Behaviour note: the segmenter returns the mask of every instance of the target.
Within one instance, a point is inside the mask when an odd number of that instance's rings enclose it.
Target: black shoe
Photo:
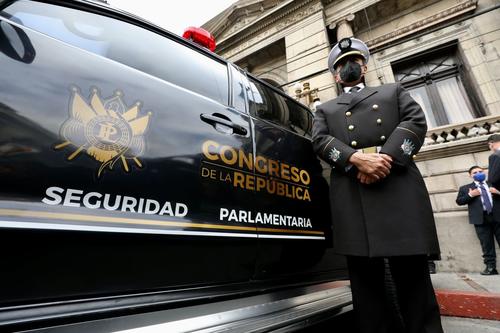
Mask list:
[[[498,275],[498,273],[497,269],[493,266],[488,266],[481,272],[479,273],[482,275]]]

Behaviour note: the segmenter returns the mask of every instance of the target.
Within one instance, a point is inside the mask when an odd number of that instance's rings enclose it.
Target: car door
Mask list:
[[[322,167],[313,150],[311,142],[312,113],[306,108],[275,88],[249,76],[250,91],[249,95],[252,118],[255,130],[256,178],[256,197],[255,214],[261,214],[262,222],[256,224],[259,237],[259,250],[257,276],[261,278],[271,278],[308,276],[309,282],[313,279],[345,277],[345,261],[332,253],[332,235],[328,195],[328,184],[324,176]]]
[[[230,104],[230,73],[226,62],[171,35],[137,23],[78,9],[39,2],[17,1],[2,9],[0,15],[0,249],[12,255],[3,257],[0,290],[2,304],[21,303],[26,301],[169,289],[197,286],[209,286],[248,281],[253,274],[256,260],[256,229],[254,225],[221,219],[221,215],[230,209],[247,210],[253,196],[251,192],[237,190],[232,184],[232,168],[239,151],[254,154],[248,114]]]

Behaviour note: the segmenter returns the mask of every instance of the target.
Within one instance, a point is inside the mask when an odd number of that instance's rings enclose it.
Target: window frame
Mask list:
[[[250,88],[248,79],[244,70],[232,63],[228,62],[229,78],[229,106],[233,109],[241,113],[248,115],[250,114],[248,92]],[[244,109],[240,109],[239,107],[235,105],[235,93],[234,84],[240,81],[243,85],[244,94],[243,98],[244,102]]]
[[[260,79],[254,76],[247,72],[245,72],[247,76],[249,83],[251,79],[256,81],[261,84],[270,89],[285,99],[290,101],[306,111],[311,122],[311,126],[309,131],[305,131],[305,135],[295,132],[290,129],[284,124],[259,117],[254,107],[251,106],[248,96],[247,96],[249,112],[250,116],[254,119],[257,119],[278,127],[288,132],[306,139],[312,142],[312,123],[314,118],[314,114],[308,107],[294,99],[287,94],[283,91]],[[247,91],[247,95],[252,93],[251,89]]]
[[[226,67],[227,83],[227,99],[222,104],[220,100],[212,99],[222,105],[231,106],[231,73],[229,67],[229,61],[189,40],[183,38],[150,22],[132,14],[111,6],[95,2],[80,0],[26,0],[72,9],[105,17],[123,22],[145,30],[158,35],[164,38],[167,38],[173,42],[181,45],[181,47],[187,47],[193,51],[200,53],[204,56],[208,57]],[[0,10],[6,8],[19,0],[0,0]],[[153,75],[140,69],[133,67],[128,64],[120,62],[126,66],[151,75]],[[112,61],[118,62],[117,60],[94,53],[98,56],[101,56]],[[65,43],[74,47],[82,48],[68,43],[64,41],[60,40],[60,42]],[[168,81],[163,78],[155,75],[159,80]],[[26,26],[21,25],[26,29],[34,30]],[[200,92],[192,91],[198,94]],[[189,88],[183,87],[184,88],[190,90]]]
[[[404,68],[405,64],[411,64],[412,62],[416,64],[413,68],[418,68],[422,74],[418,77],[401,81],[397,81],[405,88],[410,90],[413,88],[424,87],[428,96],[430,105],[438,127],[452,124],[449,120],[439,93],[436,83],[445,79],[456,78],[459,82],[458,86],[465,99],[470,103],[471,115],[474,119],[483,117],[486,115],[479,102],[471,83],[466,79],[465,66],[459,52],[457,41],[452,41],[441,46],[406,58],[395,61],[391,65],[395,78],[398,71],[397,68],[400,66]],[[432,74],[428,65],[428,61],[438,58],[440,54],[451,57],[455,60],[455,64],[450,68],[440,70]]]

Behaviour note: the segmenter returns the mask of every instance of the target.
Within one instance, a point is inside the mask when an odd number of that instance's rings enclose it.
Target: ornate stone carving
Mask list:
[[[260,25],[256,27],[249,33],[238,37],[235,40],[231,41],[231,45],[238,45],[234,48],[230,48],[230,46],[221,47],[222,51],[222,57],[229,58],[268,37],[277,33],[315,13],[322,10],[322,6],[321,3],[316,3],[312,5],[302,8],[304,4],[307,4],[313,1],[307,1],[302,4],[291,8],[278,15],[273,16],[269,21],[264,22]]]
[[[423,147],[418,154],[416,158],[417,161],[457,155],[461,155],[486,149],[485,141],[490,134],[498,133],[500,130],[500,116],[495,115],[475,119],[471,121],[463,123],[442,126],[431,129],[427,132]]]
[[[368,41],[366,43],[369,48],[375,48],[403,37],[437,24],[444,21],[473,10],[477,8],[477,0],[466,0],[461,3],[416,22],[389,33]]]
[[[338,22],[350,14],[354,14],[360,11],[381,1],[382,0],[344,0],[342,1],[330,1],[327,3],[325,3],[325,7],[326,23],[330,24]]]
[[[239,17],[233,25],[227,30],[220,36],[224,38],[231,35],[237,31],[240,30],[246,26],[257,20],[258,18],[262,16],[261,12],[260,15],[256,15],[247,17]]]

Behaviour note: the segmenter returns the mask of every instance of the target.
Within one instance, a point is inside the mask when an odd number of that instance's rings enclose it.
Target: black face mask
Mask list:
[[[342,80],[343,81],[347,83],[354,82],[360,79],[361,77],[361,65],[358,63],[354,61],[348,60],[345,64],[341,69],[339,73]]]

